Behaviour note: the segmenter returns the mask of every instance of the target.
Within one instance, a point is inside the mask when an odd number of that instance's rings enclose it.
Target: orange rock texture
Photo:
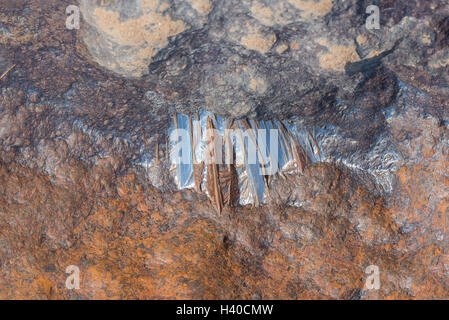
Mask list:
[[[364,7],[370,1],[290,0],[194,0],[88,1],[81,8],[81,30],[66,30],[64,11],[73,0],[0,0],[0,299],[449,299],[449,113],[448,104],[449,10],[446,0],[379,0],[382,29],[369,32],[365,27]],[[227,207],[219,214],[207,196],[191,190],[177,191],[167,174],[167,132],[174,112],[192,115],[206,109],[228,119],[298,120],[319,133],[323,158],[307,166],[303,173],[272,178],[267,202],[261,207],[241,206]],[[68,266],[78,267],[80,280],[78,289],[67,288]],[[380,285],[377,289],[369,286],[369,266],[378,266]],[[144,167],[147,159],[157,159],[160,167]]]
[[[105,187],[103,175],[92,175],[98,168],[86,169],[80,163],[66,186],[56,186],[48,176],[17,164],[0,165],[1,211],[0,223],[1,257],[0,298],[7,299],[267,299],[351,299],[447,298],[447,217],[449,202],[447,196],[449,163],[446,150],[446,157],[428,165],[405,166],[398,171],[398,185],[393,206],[387,207],[383,198],[376,196],[343,169],[324,163],[312,165],[296,182],[308,199],[307,210],[275,204],[269,207],[225,209],[220,217],[209,201],[190,191],[163,193],[150,186],[145,186],[135,174],[131,173],[115,178]],[[364,290],[367,275],[363,271],[370,265],[378,265],[381,284],[380,290]],[[69,290],[65,287],[66,269],[70,264],[80,267],[80,290]],[[420,226],[411,233],[403,234],[396,221],[403,218]],[[113,188],[109,193],[103,190]]]

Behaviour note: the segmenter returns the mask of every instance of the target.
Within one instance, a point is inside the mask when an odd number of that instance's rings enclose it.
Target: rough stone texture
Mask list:
[[[187,6],[186,1],[168,8],[165,1],[124,1],[116,0],[104,7],[100,1],[87,1],[82,8],[88,26],[83,38],[95,60],[108,69],[126,76],[147,75],[148,81],[156,81],[160,87],[176,88],[180,94],[169,97],[165,103],[179,111],[191,112],[205,107],[220,115],[239,118],[246,116],[274,117],[327,115],[327,122],[335,112],[332,108],[336,101],[354,102],[354,92],[369,91],[367,84],[379,68],[386,78],[392,71],[403,80],[415,85],[419,83],[425,90],[448,99],[446,66],[449,53],[447,45],[447,16],[449,12],[447,1],[401,2],[376,1],[363,4],[357,1],[305,0],[289,0],[201,1],[203,11],[180,11],[177,6]],[[363,10],[370,4],[378,4],[381,9],[381,30],[369,30],[364,27],[366,16]],[[152,8],[161,8],[157,15],[145,12],[147,4]],[[193,14],[199,14],[196,24],[184,22]],[[391,101],[387,99],[377,104],[377,109],[386,107]],[[139,32],[130,31],[141,24],[145,21]],[[382,84],[393,90],[395,82]],[[124,22],[117,20],[118,12],[122,12]],[[133,52],[137,58],[131,59],[128,50]],[[158,18],[167,20],[158,25]],[[136,15],[127,14],[131,9]],[[400,12],[408,12],[400,18]],[[155,33],[159,38],[153,40]]]
[[[205,17],[211,11],[211,3],[207,0],[179,1],[171,8],[171,1],[147,0],[135,0],[131,1],[81,1],[80,5],[86,21],[91,27],[91,32],[86,39],[86,43],[98,63],[107,68],[127,76],[140,76],[147,72],[149,63],[152,57],[159,51],[167,46],[170,38],[179,34],[186,30],[188,26],[203,26]]]
[[[0,82],[0,297],[52,299],[129,298],[242,298],[331,299],[449,298],[449,269],[447,217],[449,210],[449,121],[448,102],[449,9],[447,1],[378,1],[282,0],[88,1],[81,7],[83,18],[79,32],[65,29],[65,7],[72,2],[63,0],[0,0],[0,74],[13,64],[17,64]],[[208,198],[191,191],[176,191],[164,177],[153,187],[148,181],[160,172],[148,172],[139,164],[145,156],[165,158],[166,131],[173,111],[191,114],[204,108],[229,118],[252,117],[301,121],[307,126],[323,131],[322,145],[331,160],[307,167],[303,175],[272,180],[272,202],[260,208],[227,208],[218,216]],[[368,4],[378,4],[381,14],[381,30],[368,31],[364,26]],[[366,266],[378,265],[381,272],[381,290],[364,290]],[[81,272],[81,290],[70,291],[65,288],[66,266],[79,265]],[[381,182],[386,171],[391,190],[382,189]]]

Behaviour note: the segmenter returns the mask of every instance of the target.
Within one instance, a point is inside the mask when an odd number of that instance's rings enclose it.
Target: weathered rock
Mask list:
[[[145,13],[146,1],[115,1],[104,7],[97,1],[84,2],[83,9],[87,24],[84,40],[95,60],[108,69],[126,76],[147,75],[147,81],[156,81],[160,87],[175,89],[178,94],[167,99],[168,105],[176,110],[191,113],[205,107],[219,115],[238,118],[248,116],[271,117],[328,115],[327,121],[335,114],[333,108],[338,100],[353,102],[354,93],[366,91],[365,84],[379,68],[384,75],[395,71],[402,80],[421,87],[427,91],[447,97],[447,33],[445,21],[449,10],[445,1],[433,1],[421,6],[404,2],[392,8],[385,4],[381,6],[381,30],[370,30],[366,28],[361,6],[356,1],[334,2],[329,0],[279,1],[248,0],[244,1],[211,1],[200,1],[202,11],[194,10],[183,16],[177,6],[169,7],[162,1],[152,1],[151,8],[161,8],[157,14]],[[141,23],[141,18],[146,22],[140,32],[127,32]],[[406,9],[411,12],[411,16],[404,16],[398,21],[397,12]],[[392,100],[385,99],[378,102],[378,108],[385,108]],[[382,84],[390,90],[396,86],[394,82]],[[185,18],[197,14],[194,23]],[[166,23],[157,24],[157,19],[167,19]],[[350,68],[358,62],[363,68]],[[179,6],[193,6],[182,1]],[[108,15],[113,15],[117,21],[111,21]],[[382,68],[384,62],[388,69]]]
[[[157,81],[160,86],[174,88],[179,94],[167,100],[179,111],[186,110],[191,112],[205,107],[220,115],[237,118],[272,113],[279,115],[305,115],[319,111],[314,106],[326,96],[333,95],[343,96],[354,90],[363,78],[359,76],[347,77],[345,73],[345,64],[360,60],[354,42],[354,36],[347,31],[350,26],[354,28],[360,18],[354,6],[334,4],[330,1],[281,1],[269,2],[249,1],[200,1],[203,15],[194,19],[196,24],[187,22],[176,6],[170,7],[163,1],[115,1],[103,7],[99,1],[83,2],[82,8],[87,25],[84,40],[96,62],[108,69],[125,76],[136,76],[147,75],[148,81]],[[340,25],[331,27],[326,19],[330,19]],[[133,29],[142,25],[138,33]],[[340,20],[347,21],[346,25],[341,25]],[[183,106],[177,107],[180,102]]]
[[[159,51],[167,46],[170,38],[180,34],[188,29],[201,27],[204,23],[205,18],[211,10],[211,3],[207,0],[195,0],[179,1],[172,7],[170,1],[162,0],[136,0],[130,1],[117,0],[113,1],[81,1],[80,4],[84,17],[90,28],[85,38],[86,43],[95,59],[101,66],[127,76],[137,77],[148,73],[148,66],[152,59]]]
[[[83,1],[81,31],[66,30],[64,8],[73,2],[62,0],[37,0],[29,1],[3,1],[0,5],[0,74],[16,63],[0,82],[0,298],[80,299],[105,298],[271,299],[328,298],[349,299],[448,298],[448,243],[447,216],[449,212],[448,11],[447,1],[428,1],[202,0]],[[168,174],[166,135],[174,111],[190,114],[205,108],[227,118],[251,117],[299,123],[315,133],[323,158],[299,174],[271,180],[271,202],[259,208],[227,206],[219,216],[206,196],[189,190],[177,191]],[[372,3],[380,6],[381,30],[365,29],[366,7]],[[81,274],[80,290],[67,290],[65,269],[70,265],[79,266]],[[365,290],[366,268],[371,265],[380,267],[380,290]]]

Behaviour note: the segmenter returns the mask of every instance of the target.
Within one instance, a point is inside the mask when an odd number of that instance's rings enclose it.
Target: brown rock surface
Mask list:
[[[0,299],[282,299],[449,299],[449,205],[448,12],[447,0],[420,1],[234,0],[183,0],[172,6],[169,0],[89,1],[81,8],[83,15],[81,31],[66,30],[64,10],[71,1],[51,0],[16,1],[4,0],[0,2],[0,74],[15,65],[0,81]],[[300,121],[318,132],[324,158],[307,167],[302,174],[272,179],[269,203],[260,207],[225,207],[219,216],[207,196],[188,190],[178,191],[169,180],[165,141],[173,111],[190,114],[206,108],[228,118],[251,117]],[[364,28],[365,7],[373,1],[381,9],[381,30],[369,31]],[[372,264],[380,268],[380,290],[367,290],[365,269]],[[80,290],[68,290],[65,285],[68,265],[80,267]],[[147,159],[161,160],[160,167],[145,168],[142,164]],[[160,34],[159,21],[166,28]]]
[[[447,298],[447,242],[446,215],[448,211],[448,153],[445,149],[446,158],[427,165],[407,165],[398,170],[398,184],[392,207],[387,207],[383,198],[376,196],[348,171],[329,164],[317,164],[309,167],[294,186],[309,203],[302,208],[288,207],[282,202],[258,209],[243,208],[227,209],[219,217],[210,202],[189,191],[164,194],[150,186],[145,186],[135,174],[129,173],[110,181],[100,166],[89,169],[78,163],[74,163],[70,181],[63,186],[55,186],[48,176],[16,164],[2,165],[0,170],[1,202],[1,298],[79,299],[102,298],[158,299],[163,298],[228,299],[240,298],[287,299],[310,298]],[[365,268],[373,264],[379,266],[381,273],[381,290],[372,292],[364,290]],[[70,291],[64,287],[67,265],[78,265],[81,271],[81,290]],[[420,226],[412,231],[404,229],[411,225]]]

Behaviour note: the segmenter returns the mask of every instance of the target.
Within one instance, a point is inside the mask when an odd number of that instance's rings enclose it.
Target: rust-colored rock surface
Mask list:
[[[65,0],[0,1],[0,299],[449,299],[449,64],[449,8],[446,0],[414,1],[246,0],[241,1],[195,0],[171,1],[166,0],[90,1],[80,4],[80,30],[67,30],[65,7],[75,4]],[[321,153],[299,173],[272,176],[263,206],[225,206],[220,214],[206,194],[176,187],[170,170],[168,132],[174,111],[192,115],[205,109],[229,120],[245,118],[292,123],[313,133]],[[380,30],[365,29],[366,7],[372,3],[380,7]],[[68,266],[79,269],[79,289],[67,287]],[[379,287],[370,286],[372,266],[378,269]]]
[[[162,193],[152,187],[145,187],[133,173],[115,179],[112,195],[99,191],[105,187],[100,177],[95,181],[91,171],[78,164],[74,178],[67,186],[55,186],[49,177],[19,165],[1,166],[1,199],[2,213],[0,221],[2,229],[1,262],[1,298],[78,299],[236,299],[267,299],[332,298],[336,299],[427,298],[447,298],[446,218],[448,207],[447,195],[431,194],[440,201],[425,201],[429,196],[422,189],[439,181],[446,192],[449,187],[447,176],[448,159],[431,168],[419,166],[405,167],[399,171],[398,199],[409,202],[408,207],[397,203],[389,209],[384,199],[375,196],[343,170],[327,163],[310,166],[298,182],[309,202],[306,209],[275,205],[270,208],[252,209],[248,208],[226,209],[219,217],[208,199],[200,198],[193,192]],[[366,277],[364,270],[370,265],[377,265],[381,271],[381,289],[374,291],[363,290]],[[70,265],[80,266],[81,274],[81,289],[70,291],[65,288],[65,268]],[[411,231],[401,230],[398,216],[421,227]],[[439,177],[436,170],[442,170]]]

